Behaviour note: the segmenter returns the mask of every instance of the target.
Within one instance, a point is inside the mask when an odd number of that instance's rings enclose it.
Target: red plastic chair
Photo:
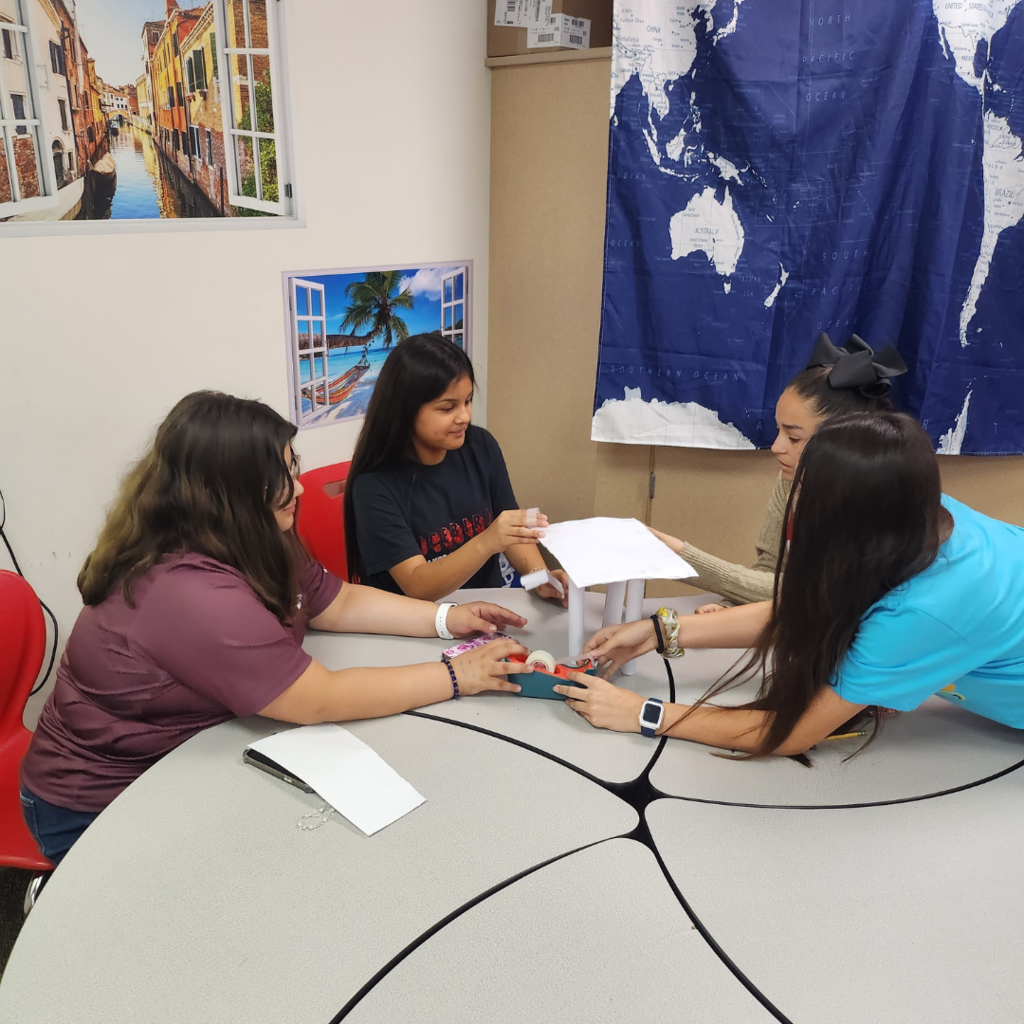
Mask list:
[[[53,870],[54,865],[40,852],[23,819],[19,794],[19,767],[33,734],[23,724],[24,707],[41,667],[45,651],[46,632],[42,609],[33,589],[23,578],[12,572],[0,570],[0,629],[3,639],[0,643],[0,865],[41,872]]]
[[[335,575],[345,581],[349,580],[345,543],[343,507],[345,486],[351,462],[345,462],[307,471],[298,477],[305,490],[299,501],[296,523],[296,531],[309,554]]]

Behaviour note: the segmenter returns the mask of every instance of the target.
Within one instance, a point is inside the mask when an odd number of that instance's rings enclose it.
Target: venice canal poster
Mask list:
[[[283,89],[279,0],[212,0],[192,6],[172,0],[0,0],[0,225],[30,221],[274,217],[291,214],[292,187],[286,143],[288,114]]]
[[[283,273],[291,418],[299,428],[316,427],[364,416],[381,367],[395,345],[415,334],[437,332],[472,356],[471,321],[472,262],[427,264],[416,267],[390,267]]]

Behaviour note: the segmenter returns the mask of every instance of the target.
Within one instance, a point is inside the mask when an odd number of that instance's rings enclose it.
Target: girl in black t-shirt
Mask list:
[[[523,575],[546,567],[536,544],[548,522],[542,514],[528,524],[528,512],[518,508],[500,448],[489,432],[470,423],[475,382],[472,364],[464,352],[439,334],[419,334],[400,342],[386,360],[373,391],[347,479],[344,507],[346,549],[351,577],[379,588],[431,601],[463,587],[479,588],[508,586],[512,578],[510,566]],[[542,597],[558,599],[555,588],[546,583],[537,591]],[[567,577],[558,569],[554,574],[567,594]]]

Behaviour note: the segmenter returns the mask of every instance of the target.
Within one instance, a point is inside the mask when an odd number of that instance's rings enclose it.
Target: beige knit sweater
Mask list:
[[[685,542],[678,553],[699,573],[698,577],[685,580],[687,584],[722,596],[724,605],[745,604],[772,599],[775,569],[783,530],[783,523],[791,485],[780,474],[776,481],[756,544],[757,559],[751,568],[715,557]]]

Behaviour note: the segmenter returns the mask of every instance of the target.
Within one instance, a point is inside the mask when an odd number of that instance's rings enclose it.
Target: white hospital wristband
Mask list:
[[[457,606],[457,603],[444,603],[439,605],[435,617],[435,629],[437,636],[443,639],[454,639],[454,635],[447,628],[446,622],[449,609]]]

